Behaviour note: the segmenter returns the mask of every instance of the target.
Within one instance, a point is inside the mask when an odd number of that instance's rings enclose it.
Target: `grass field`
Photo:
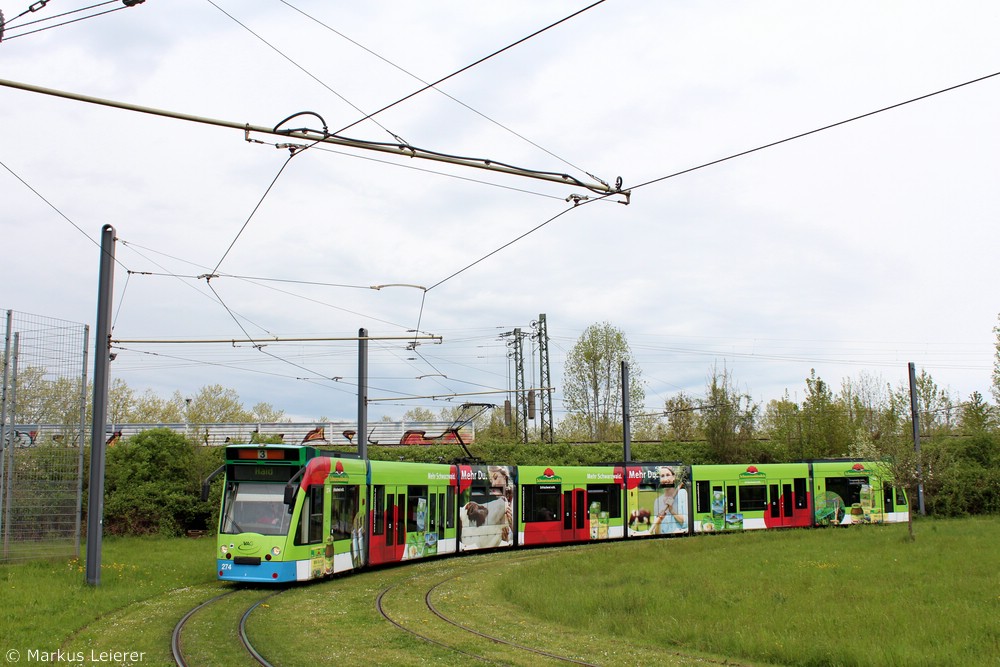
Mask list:
[[[374,610],[374,596],[391,584],[399,585],[386,600],[394,612],[422,623],[424,591],[435,583],[435,605],[468,625],[602,664],[684,664],[704,658],[754,664],[823,665],[994,665],[1000,660],[1000,516],[947,521],[919,520],[914,541],[908,541],[906,526],[798,530],[600,544],[432,561],[297,587],[273,599],[251,616],[249,630],[257,648],[277,665],[467,664],[470,660],[406,635],[380,618]],[[101,587],[85,584],[82,560],[1,565],[0,656],[16,649],[26,665],[28,652],[114,650],[143,652],[142,665],[170,665],[170,631],[186,610],[230,587],[214,580],[212,539],[133,539],[105,541]],[[218,609],[190,634],[190,655],[202,664],[241,664],[226,609]],[[464,642],[460,629],[441,629],[446,641]],[[496,648],[498,662],[529,664]],[[233,607],[245,608],[250,591],[231,596]]]

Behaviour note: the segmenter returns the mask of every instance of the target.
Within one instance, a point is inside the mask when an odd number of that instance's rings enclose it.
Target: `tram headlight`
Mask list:
[[[220,548],[222,554],[224,554],[228,553],[228,548],[224,545],[223,544]]]
[[[271,553],[276,557],[280,555],[281,551],[280,547],[276,546],[272,548]]]

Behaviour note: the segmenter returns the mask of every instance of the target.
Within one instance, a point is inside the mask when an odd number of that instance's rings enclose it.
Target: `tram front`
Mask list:
[[[226,447],[225,484],[221,505],[216,554],[218,578],[224,580],[251,582],[287,582],[296,580],[296,565],[288,549],[289,528],[292,524],[295,505],[286,503],[285,485],[300,473],[316,452],[310,447],[283,445],[234,445]]]

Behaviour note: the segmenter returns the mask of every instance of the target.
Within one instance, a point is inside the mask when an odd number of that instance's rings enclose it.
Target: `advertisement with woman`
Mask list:
[[[630,510],[628,526],[628,536],[684,534],[688,532],[690,523],[688,491],[684,479],[686,468],[680,465],[665,464],[630,467],[628,471],[629,483],[628,499]]]
[[[460,551],[511,546],[514,540],[514,483],[512,466],[460,466],[459,476],[460,480],[458,542]]]

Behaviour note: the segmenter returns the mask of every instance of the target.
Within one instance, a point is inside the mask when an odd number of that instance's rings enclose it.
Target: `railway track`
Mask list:
[[[280,594],[284,590],[272,591],[259,591],[260,595],[256,596],[252,603],[245,607],[230,597],[243,592],[243,589],[233,589],[208,599],[189,610],[177,623],[172,633],[171,640],[171,652],[176,665],[180,667],[200,667],[199,663],[193,662],[190,655],[184,651],[183,634],[189,624],[208,608],[216,604],[234,604],[239,614],[236,632],[249,660],[256,664],[268,667],[273,667],[265,658],[252,644],[246,632],[246,623],[252,612],[264,602]]]
[[[458,620],[454,616],[444,612],[434,603],[434,595],[443,586],[460,578],[463,574],[452,574],[442,577],[435,577],[433,583],[417,585],[417,589],[422,592],[423,606],[431,615],[442,623],[456,629],[473,640],[473,645],[479,648],[470,648],[467,640],[447,640],[447,633],[435,632],[435,625],[420,619],[409,623],[401,617],[395,617],[387,607],[386,597],[416,581],[421,575],[414,576],[386,587],[380,592],[375,601],[376,610],[387,621],[399,629],[417,638],[462,656],[475,659],[488,664],[522,664],[535,665],[544,659],[559,664],[571,664],[596,667],[596,663],[588,662],[577,657],[559,654],[478,629]],[[542,556],[534,555],[497,563],[504,566],[536,559]],[[503,647],[504,653],[498,656],[496,650],[498,646]]]

